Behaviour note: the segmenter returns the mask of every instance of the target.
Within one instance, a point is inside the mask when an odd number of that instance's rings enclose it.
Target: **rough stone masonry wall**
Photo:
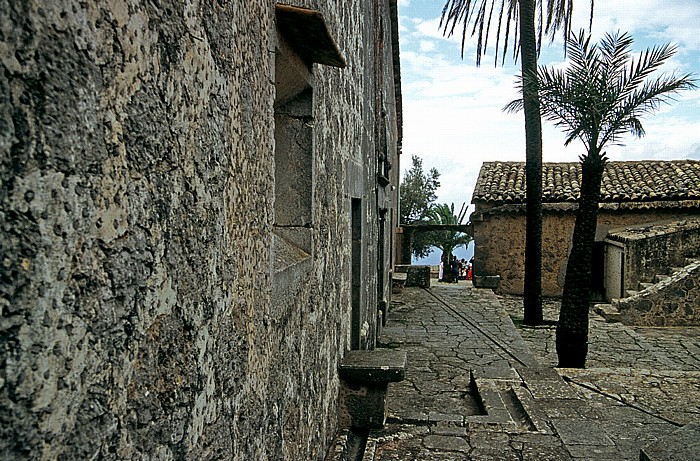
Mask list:
[[[482,220],[475,220],[473,215],[475,252],[474,261],[474,275],[500,275],[501,279],[498,288],[499,292],[522,295],[524,278],[525,220],[524,212],[514,208],[509,211],[484,211]],[[544,206],[543,213],[542,261],[542,292],[544,296],[562,296],[568,258],[575,220],[575,204],[554,205]],[[675,209],[660,209],[619,211],[602,209],[599,211],[596,240],[601,241],[610,229],[674,218],[687,215],[687,211]]]
[[[614,301],[613,305],[620,313],[620,320],[624,323],[630,325],[655,326],[700,326],[700,261],[696,261],[675,274],[671,277],[645,290],[634,296]]]
[[[524,275],[525,217],[523,213],[504,213],[490,216],[483,221],[474,223],[474,242],[475,246],[474,267],[474,275],[500,275],[498,292],[521,295],[523,291]],[[572,225],[571,217],[566,214],[543,212],[542,269],[542,291],[544,296],[561,296],[563,282],[558,281],[563,258],[567,255],[571,237]]]
[[[321,9],[349,65],[344,70],[314,66],[315,216],[313,266],[293,309],[283,319],[270,316],[270,255],[274,170],[273,124],[275,23],[274,2],[264,0],[159,2],[123,0],[53,2],[0,0],[0,263],[0,459],[231,459],[321,459],[336,429],[337,362],[347,343],[349,298],[349,199],[346,189],[348,159],[362,148],[365,59],[362,31],[367,28],[369,7],[359,2],[305,1],[303,5]]]

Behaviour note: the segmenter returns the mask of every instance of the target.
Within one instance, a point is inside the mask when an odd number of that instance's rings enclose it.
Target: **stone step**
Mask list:
[[[657,283],[661,282],[661,281],[669,279],[672,276],[663,274],[657,274],[654,278],[654,282]]]
[[[601,316],[606,320],[606,323],[615,323],[621,321],[621,315],[619,311],[613,305],[609,304],[596,304],[594,307],[595,312]]]
[[[637,295],[640,292],[636,290],[626,290],[625,293],[625,297],[629,297]]]
[[[654,283],[643,282],[639,282],[638,286],[639,286],[640,291],[642,291],[654,286]]]
[[[338,368],[340,378],[348,381],[364,383],[370,382],[379,383],[398,382],[404,380],[407,363],[407,352],[398,350],[381,348],[372,350],[357,350],[347,351]]]

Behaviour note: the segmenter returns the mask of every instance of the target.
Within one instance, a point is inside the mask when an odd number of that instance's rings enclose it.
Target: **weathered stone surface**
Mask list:
[[[304,145],[312,148],[308,236],[310,251],[291,262],[304,261],[283,304],[272,304],[275,255],[272,247],[275,207],[275,66],[278,43],[274,2],[255,0],[242,2],[40,1],[0,0],[0,371],[0,459],[323,459],[337,428],[338,360],[350,342],[351,197],[360,200],[361,284],[357,289],[360,324],[368,323],[361,347],[373,347],[378,297],[388,294],[391,253],[377,244],[382,223],[395,220],[395,202],[389,192],[376,204],[378,151],[396,166],[398,132],[389,6],[385,3],[294,0],[285,3],[319,9],[349,66],[344,70],[313,65],[312,137]],[[396,187],[398,167],[388,174]],[[383,239],[391,242],[385,225]]]
[[[340,416],[339,422],[341,427],[349,427],[369,429],[382,427],[387,417],[387,383],[348,381],[343,380],[341,383],[339,408]]]
[[[462,452],[465,453],[470,450],[470,446],[464,438],[455,436],[437,435],[428,435],[423,442],[425,447],[429,449],[433,449],[437,448],[444,451]]]
[[[694,216],[689,216],[682,219],[670,220],[652,223],[620,229],[611,230],[607,238],[613,241],[623,244],[625,248],[625,275],[624,279],[626,289],[637,289],[638,282],[652,282],[656,274],[665,274],[669,267],[686,267],[686,257],[700,255],[700,217]]]
[[[368,351],[348,351],[339,366],[339,375],[341,380],[340,402],[341,426],[364,428],[377,428],[383,426],[387,416],[387,409],[386,405],[388,382],[397,382],[403,380],[406,372],[406,353],[401,351],[386,349],[376,349]]]
[[[553,419],[552,423],[556,432],[565,445],[581,445],[604,446],[614,446],[613,442],[603,430],[597,425],[591,424],[590,420],[568,420]]]
[[[499,275],[501,279],[498,289],[501,294],[522,294],[524,277],[525,229],[524,182],[519,182],[523,177],[523,164],[515,162],[487,162],[484,166],[485,178],[481,179],[475,189],[475,212],[469,217],[474,227],[474,275],[481,276]],[[565,174],[552,183],[542,210],[542,291],[544,296],[562,296],[565,274],[578,204],[573,202],[578,194],[578,184],[570,181],[571,176]],[[687,200],[671,200],[639,201],[631,196],[619,197],[610,194],[602,199],[598,216],[596,241],[603,241],[608,231],[646,223],[673,220],[697,220],[698,200],[692,191]],[[698,248],[698,230],[687,244],[678,245],[678,241],[670,246],[672,257]],[[578,170],[577,164],[567,163],[552,163],[544,165],[550,172],[562,169]],[[700,166],[696,161],[678,161],[696,172]],[[627,186],[635,187],[639,185],[632,176],[624,175]],[[650,265],[657,264],[653,257],[645,260]],[[643,167],[650,162],[637,162],[636,166]],[[673,168],[672,162],[666,162],[665,168]],[[616,189],[609,184],[605,186],[611,191]],[[563,183],[569,184],[571,190],[567,191]],[[659,191],[658,198],[665,195],[664,191]],[[608,165],[613,170],[618,167]],[[501,167],[505,175],[501,176]]]
[[[496,275],[492,276],[473,276],[473,282],[474,286],[478,288],[485,288],[494,289],[498,288],[500,280],[500,276]]]
[[[339,366],[339,373],[341,378],[351,381],[368,382],[397,382],[403,380],[405,376],[407,356],[406,352],[389,349],[376,349],[369,351],[348,351]]]
[[[389,404],[391,418],[383,429],[370,431],[364,461],[427,460],[596,460],[637,461],[641,449],[675,431],[678,425],[698,422],[700,355],[697,327],[663,329],[655,328],[632,328],[620,323],[607,323],[595,315],[591,315],[588,369],[554,369],[554,320],[559,310],[559,302],[545,299],[545,326],[516,328],[510,318],[522,319],[522,297],[496,296],[489,290],[463,289],[440,283],[430,290],[406,289],[395,301],[383,339],[409,354],[406,381],[391,384]],[[497,369],[491,364],[499,364],[500,373],[487,378],[481,375],[479,368]],[[461,389],[461,403],[453,397]],[[468,400],[479,405],[468,409]],[[507,307],[510,317],[502,312],[503,305]],[[695,459],[687,453],[684,459]]]
[[[414,287],[429,288],[431,284],[430,271],[431,273],[431,266],[409,266],[407,272],[407,276],[405,286],[410,287]]]
[[[700,261],[695,261],[685,267],[677,271],[671,276],[652,286],[629,297],[613,301],[613,307],[619,311],[620,321],[629,325],[652,326],[681,326],[700,325],[700,310],[697,301],[700,296]]]
[[[642,449],[640,455],[640,461],[682,461],[696,459],[700,456],[700,424],[695,423],[688,424],[651,445]]]

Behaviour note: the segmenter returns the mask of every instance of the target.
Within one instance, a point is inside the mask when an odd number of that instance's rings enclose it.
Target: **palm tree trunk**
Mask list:
[[[572,248],[568,261],[562,302],[556,336],[556,345],[559,367],[568,368],[584,368],[588,349],[589,304],[591,291],[591,277],[592,273],[591,258],[595,238],[601,185],[605,162],[599,152],[591,152],[582,160],[582,171],[581,192],[572,241]]]
[[[542,324],[541,266],[542,254],[541,246],[542,242],[542,133],[540,107],[537,92],[529,91],[526,85],[523,92],[523,101],[525,122],[526,152],[526,234],[524,288],[524,324],[533,326]],[[537,67],[537,44],[535,30],[535,0],[520,0],[520,37],[522,76],[536,72]]]

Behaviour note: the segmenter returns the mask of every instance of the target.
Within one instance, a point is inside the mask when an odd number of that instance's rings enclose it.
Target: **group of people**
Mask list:
[[[445,261],[446,258],[440,262],[438,281],[452,283],[456,283],[460,280],[472,280],[472,266],[473,258],[468,263],[464,258],[459,260],[458,260],[456,256],[452,255],[449,261]]]

